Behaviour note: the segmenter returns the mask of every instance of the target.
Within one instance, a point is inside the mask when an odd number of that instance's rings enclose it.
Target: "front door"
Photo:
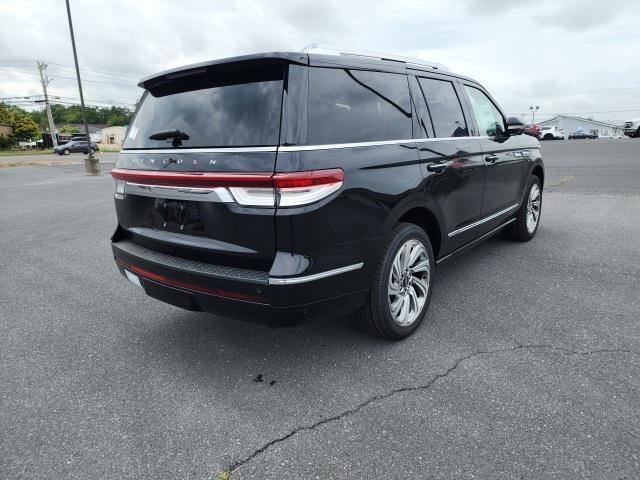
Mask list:
[[[495,215],[495,221],[487,222],[489,226],[498,223],[506,216],[513,213],[517,208],[524,178],[524,164],[521,146],[518,136],[509,136],[503,115],[490,98],[481,89],[468,85],[464,85],[471,110],[475,118],[486,169],[486,176],[484,194],[482,205],[482,215],[484,219]]]

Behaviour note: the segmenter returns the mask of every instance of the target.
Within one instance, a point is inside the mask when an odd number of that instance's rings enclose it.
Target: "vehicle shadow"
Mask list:
[[[518,249],[518,245],[498,236],[438,267],[437,278],[430,308],[425,321],[414,335],[400,342],[386,341],[360,331],[351,316],[315,321],[292,327],[273,327],[206,314],[171,309],[161,322],[148,320],[135,343],[170,371],[190,377],[199,384],[209,382],[218,386],[232,387],[240,382],[293,380],[303,377],[332,375],[338,366],[348,376],[360,371],[364,375],[372,375],[366,372],[382,358],[394,363],[403,356],[414,355],[438,367],[447,365],[447,358],[478,347],[477,342],[510,342],[512,338],[510,330],[518,326],[496,325],[488,326],[479,321],[484,313],[482,290],[465,298],[464,294],[485,280],[484,263],[500,261],[499,257],[509,255],[508,251]],[[384,366],[379,374],[388,371],[391,376],[393,368]]]

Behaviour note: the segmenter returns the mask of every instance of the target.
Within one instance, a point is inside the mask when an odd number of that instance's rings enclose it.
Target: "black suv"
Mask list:
[[[311,49],[302,53],[268,53],[216,60],[166,71],[142,80],[139,85],[145,89],[112,175],[116,181],[115,204],[119,223],[111,242],[119,270],[149,295],[179,307],[283,325],[316,317],[356,312],[361,327],[382,337],[397,339],[413,333],[425,316],[433,288],[436,264],[502,229],[513,239],[526,242],[536,234],[540,216],[544,173],[538,140],[522,134],[522,124],[512,128],[496,103],[478,82],[452,73],[441,65],[400,57]]]

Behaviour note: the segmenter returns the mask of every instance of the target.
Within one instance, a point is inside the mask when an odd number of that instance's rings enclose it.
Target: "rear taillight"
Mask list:
[[[139,171],[119,169],[113,169],[111,173],[116,181],[116,198],[124,198],[125,182],[173,187],[189,187],[189,189],[226,187],[237,203],[244,206],[271,207],[296,207],[316,202],[339,190],[343,183],[344,173],[342,169],[335,169],[269,174],[271,173],[201,173],[197,172],[185,173],[154,171]]]
[[[229,187],[231,193],[239,204],[249,206],[265,206],[292,207],[304,205],[316,202],[328,196],[339,189],[342,185],[345,173],[340,169],[284,173],[276,173],[270,179],[271,187],[258,188],[250,186],[246,187]]]

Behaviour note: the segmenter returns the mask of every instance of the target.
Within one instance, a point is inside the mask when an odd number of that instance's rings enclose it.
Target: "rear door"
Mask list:
[[[477,86],[465,83],[462,88],[465,92],[471,113],[475,121],[475,131],[483,152],[486,171],[486,177],[482,209],[482,215],[484,219],[496,215],[496,221],[486,222],[486,227],[491,227],[517,208],[524,178],[524,163],[520,140],[518,136],[509,136],[506,130],[506,122],[504,116],[491,98]]]
[[[440,212],[448,242],[443,254],[464,244],[474,238],[475,232],[469,226],[480,218],[485,178],[485,168],[478,139],[469,136],[469,121],[465,116],[454,81],[441,77],[420,75],[411,79],[412,95],[415,103],[420,131],[415,134],[421,138],[416,141],[425,180],[425,191],[428,205],[431,209]]]
[[[125,236],[142,246],[176,256],[219,264],[268,270],[275,256],[274,203],[267,187],[263,198],[258,187],[267,186],[274,171],[279,134],[286,63],[264,61],[258,64],[219,65],[166,75],[154,82],[149,82],[126,138],[114,172],[118,182],[115,200],[119,223]]]

